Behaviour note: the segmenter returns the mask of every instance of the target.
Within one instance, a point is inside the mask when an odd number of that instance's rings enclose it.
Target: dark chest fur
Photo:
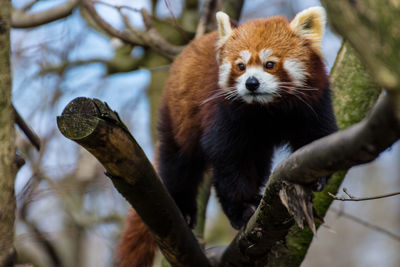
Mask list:
[[[301,102],[290,105],[283,103],[268,106],[264,105],[246,105],[242,103],[227,103],[221,102],[218,107],[214,120],[203,136],[201,142],[203,148],[208,157],[211,162],[222,160],[238,161],[249,160],[256,157],[261,158],[268,157],[273,147],[288,143],[294,151],[301,146],[330,133],[336,130],[336,125],[334,117],[331,111],[330,90],[326,87],[320,101],[312,105]]]

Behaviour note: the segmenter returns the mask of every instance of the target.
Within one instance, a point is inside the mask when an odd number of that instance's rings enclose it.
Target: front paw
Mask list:
[[[257,207],[254,205],[246,205],[240,210],[239,210],[230,216],[228,216],[231,224],[234,229],[238,230],[247,224],[248,220],[249,220],[256,210]]]

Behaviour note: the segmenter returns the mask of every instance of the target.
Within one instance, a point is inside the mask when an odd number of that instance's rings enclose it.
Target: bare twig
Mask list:
[[[30,10],[34,5],[40,1],[41,0],[31,0],[31,1],[24,5],[21,9],[21,10],[26,11]]]
[[[93,3],[98,4],[99,4],[110,7],[114,8],[120,11],[120,10],[124,9],[131,10],[129,11],[140,13],[141,10],[137,8],[134,8],[130,6],[124,5],[115,5],[102,1],[98,0],[94,0]]]
[[[153,21],[155,21],[168,25],[173,28],[177,30],[188,42],[189,40],[185,31],[177,22],[175,23],[165,19],[164,20],[157,17],[153,14],[149,14],[149,15]],[[117,9],[120,12],[125,9],[129,11],[137,13],[141,13],[141,9],[130,7],[132,6],[122,5],[117,5],[109,4],[109,3],[98,0],[94,0],[93,3],[97,4],[101,4],[110,7]],[[123,15],[121,12],[121,16]]]
[[[81,0],[83,1],[83,5],[97,24],[109,34],[112,36],[116,37],[127,43],[134,45],[145,45],[141,41],[136,39],[130,35],[113,27],[100,16],[97,12],[91,0]]]
[[[60,266],[60,267],[64,266],[63,262],[60,257],[55,246],[52,241],[48,238],[47,234],[46,234],[39,229],[36,222],[32,219],[28,219],[28,207],[32,202],[36,193],[36,190],[40,184],[41,180],[34,176],[29,181],[23,191],[23,194],[21,194],[20,201],[22,202],[21,207],[19,211],[20,220],[24,223],[33,234],[34,239],[38,242],[50,260],[52,265],[50,265],[55,267]]]
[[[177,31],[181,34],[186,41],[189,41],[189,37],[186,34],[184,30],[179,24],[173,11],[169,0],[164,0],[164,2],[171,16],[172,22],[172,24]]]
[[[334,208],[331,208],[331,210],[335,212],[339,217],[343,217],[353,221],[373,230],[386,235],[395,240],[399,242],[400,242],[400,235],[392,232],[381,227],[377,225],[364,220],[345,212],[342,210]]]
[[[40,139],[38,135],[34,132],[24,120],[14,106],[12,104],[12,106],[14,113],[15,118],[15,122],[20,128],[29,140],[34,147],[39,151],[40,149]]]
[[[66,17],[70,15],[74,9],[78,6],[80,0],[70,0],[53,8],[44,11],[31,13],[27,13],[25,9],[18,9],[14,10],[12,14],[11,25],[14,28],[28,28],[35,27],[55,21]],[[35,2],[30,3],[34,4]]]
[[[347,198],[343,196],[340,197],[333,194],[329,192],[328,193],[333,199],[343,201],[358,201],[373,200],[378,199],[385,198],[397,195],[400,195],[400,192],[389,193],[387,194],[370,197],[359,198],[354,196],[350,194],[346,188],[343,188],[343,192],[349,197]]]
[[[120,13],[122,17],[125,24],[129,30],[129,32],[123,31],[118,30],[113,27],[102,18],[97,12],[91,0],[83,0],[83,4],[97,24],[102,28],[109,34],[120,39],[126,43],[136,46],[137,45],[145,47],[149,47],[170,60],[174,59],[177,54],[179,54],[183,47],[177,46],[171,44],[163,37],[160,34],[152,25],[151,21],[151,17],[146,10],[142,9],[141,13],[146,26],[147,31],[143,32],[136,29],[132,26],[128,18],[121,12]],[[113,7],[118,9],[117,5]],[[97,2],[103,4],[103,2]]]
[[[148,10],[142,9],[141,12],[143,19],[147,29],[147,35],[143,35],[144,39],[145,39],[147,44],[156,51],[165,56],[173,60],[175,56],[180,53],[183,48],[183,47],[179,46],[175,46],[171,44],[163,37],[160,34],[153,26],[152,22],[151,17],[147,11]]]

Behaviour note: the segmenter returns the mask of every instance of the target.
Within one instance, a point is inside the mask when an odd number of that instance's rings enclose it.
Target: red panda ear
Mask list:
[[[218,43],[217,44],[218,46],[222,46],[228,38],[232,32],[232,29],[229,16],[225,13],[221,11],[220,11],[216,13],[216,17],[218,25],[219,39]]]
[[[321,53],[321,43],[325,27],[326,19],[326,14],[324,8],[320,7],[313,7],[306,9],[296,15],[294,19],[291,21],[290,26],[296,33],[311,41],[314,48],[315,48],[316,52]]]

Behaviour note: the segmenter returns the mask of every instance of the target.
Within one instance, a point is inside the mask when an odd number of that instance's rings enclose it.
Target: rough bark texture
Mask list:
[[[400,88],[400,78],[398,74],[400,67],[399,55],[400,43],[400,33],[397,28],[400,23],[400,4],[399,0],[393,1],[358,0],[346,1],[336,1],[322,0],[321,2],[327,9],[328,16],[332,25],[355,49],[360,58],[377,82],[383,87],[388,90]]]
[[[14,234],[15,206],[16,205],[14,193],[14,183],[16,171],[16,167],[14,161],[15,156],[14,137],[14,116],[11,104],[11,85],[10,62],[10,34],[9,36],[11,11],[10,1],[2,0],[0,6],[0,127],[0,208],[0,266],[12,266],[14,250],[13,244]]]
[[[172,199],[162,184],[151,164],[138,144],[120,120],[117,113],[111,111],[107,105],[99,101],[86,98],[76,98],[64,110],[62,114],[57,120],[59,128],[63,135],[81,145],[97,158],[106,169],[108,175],[117,189],[127,200],[141,217],[152,233],[157,243],[167,260],[174,266],[209,266],[208,261]]]

